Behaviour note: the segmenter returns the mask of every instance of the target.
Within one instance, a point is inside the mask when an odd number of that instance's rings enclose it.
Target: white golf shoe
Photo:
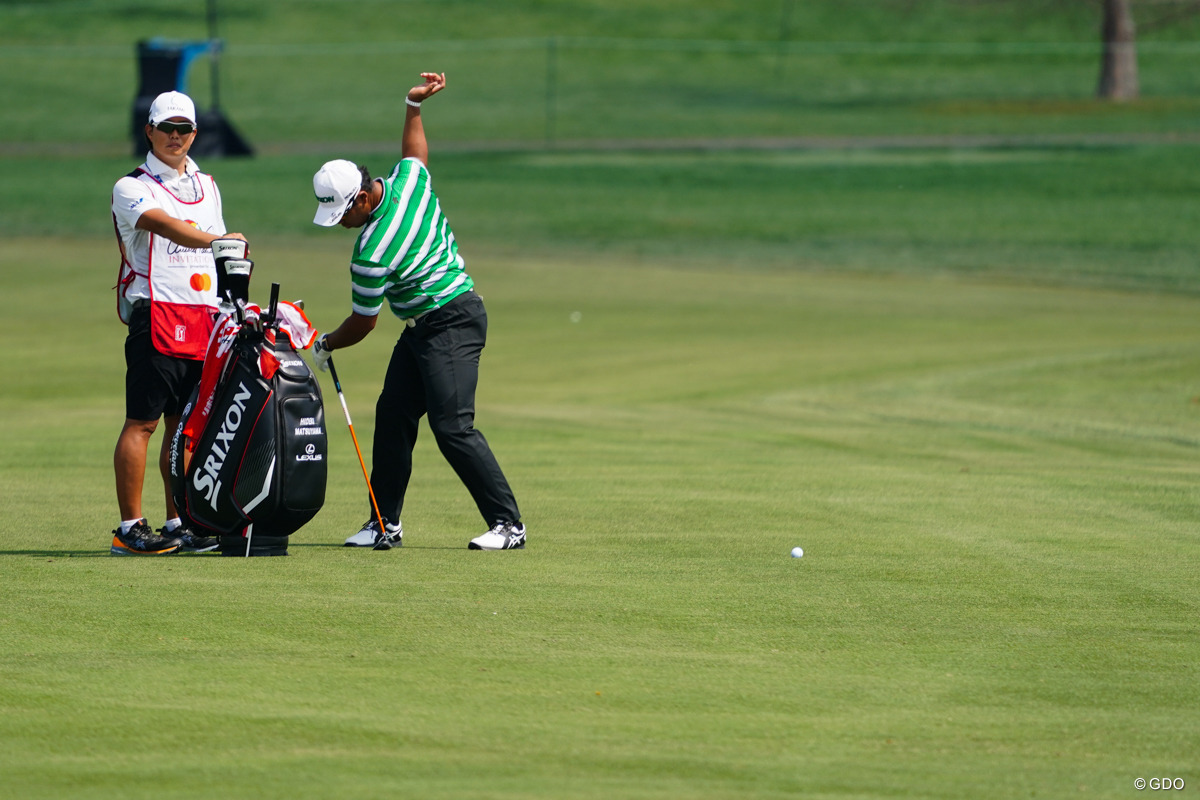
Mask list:
[[[493,551],[515,549],[524,549],[526,542],[526,530],[524,525],[519,523],[501,522],[492,527],[489,531],[471,540],[467,549],[476,550],[488,550]]]
[[[385,522],[386,531],[381,532],[378,520],[373,519],[368,522],[356,533],[345,540],[344,546],[351,547],[369,547],[380,550],[384,550],[402,546],[403,531],[400,523]]]

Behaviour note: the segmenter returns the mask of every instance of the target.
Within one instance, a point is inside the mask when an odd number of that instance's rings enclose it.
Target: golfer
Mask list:
[[[402,159],[385,179],[371,179],[366,169],[344,160],[329,161],[314,175],[314,189],[319,205],[313,222],[326,227],[362,228],[351,256],[352,312],[337,329],[319,338],[313,350],[318,369],[327,370],[330,353],[360,342],[374,329],[384,303],[406,326],[394,348],[377,404],[370,484],[385,526],[373,518],[344,542],[348,546],[372,547],[384,540],[393,545],[403,544],[400,516],[412,469],[412,457],[421,416],[426,416],[440,450],[469,491],[490,530],[469,541],[469,550],[508,550],[525,548],[526,534],[513,493],[483,434],[473,426],[479,359],[486,341],[487,318],[482,299],[476,294],[453,235],[432,188],[427,168],[428,148],[421,118],[421,104],[447,85],[443,74],[421,73],[422,83],[408,91],[402,139]]]
[[[187,400],[197,384],[217,305],[215,264],[209,245],[215,238],[246,238],[240,233],[226,233],[220,195],[213,177],[200,172],[188,154],[197,134],[195,103],[185,94],[167,91],[154,99],[144,131],[150,146],[145,163],[115,183],[111,208],[122,260],[117,287],[119,316],[128,326],[125,348],[126,368],[126,418],[114,452],[117,499],[122,522],[113,532],[112,554],[163,555],[179,552],[201,552],[217,548],[217,539],[198,536],[181,526],[170,488],[168,450]],[[142,493],[149,441],[161,418],[167,420],[159,462],[165,489],[166,522],[156,535],[142,513]]]

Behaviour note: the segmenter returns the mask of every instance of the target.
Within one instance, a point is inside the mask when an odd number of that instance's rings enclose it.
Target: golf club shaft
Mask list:
[[[381,535],[386,537],[386,526],[378,507],[369,478],[353,426],[352,421],[332,357],[330,356],[328,363],[335,386],[347,423],[367,486],[373,509],[380,527]]]

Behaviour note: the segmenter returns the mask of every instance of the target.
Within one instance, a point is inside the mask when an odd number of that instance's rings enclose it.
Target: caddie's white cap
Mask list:
[[[360,191],[362,184],[362,175],[357,165],[347,160],[334,160],[324,164],[314,176],[313,183],[314,192],[319,205],[313,222],[321,226],[330,227],[337,224]]]
[[[148,124],[156,125],[166,120],[176,117],[183,117],[195,125],[197,124],[194,102],[185,94],[175,91],[168,91],[157,96],[150,107]]]

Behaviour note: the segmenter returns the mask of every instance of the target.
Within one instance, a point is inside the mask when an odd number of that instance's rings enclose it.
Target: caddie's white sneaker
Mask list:
[[[502,522],[497,524],[487,532],[471,540],[467,549],[476,550],[489,550],[493,551],[515,549],[524,549],[526,542],[526,530],[524,525],[519,523]]]
[[[373,519],[363,525],[358,532],[345,540],[344,546],[351,547],[369,547],[379,550],[384,550],[402,546],[402,527],[400,523],[385,522],[387,532],[381,532],[378,520]]]

